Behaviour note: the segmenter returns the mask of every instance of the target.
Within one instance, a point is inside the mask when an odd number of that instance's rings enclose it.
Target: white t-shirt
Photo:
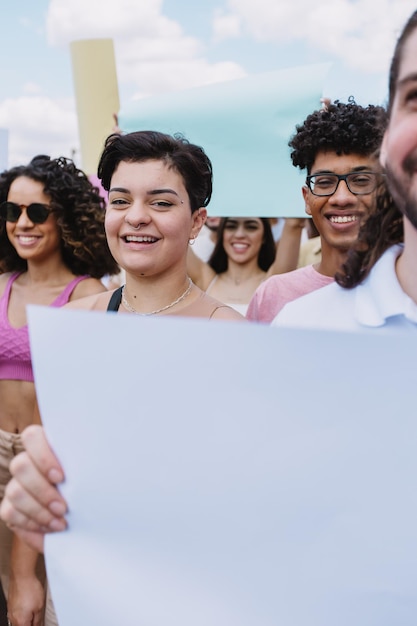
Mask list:
[[[285,306],[272,322],[272,326],[354,331],[376,328],[387,331],[403,329],[417,329],[417,305],[402,289],[398,281],[395,270],[395,262],[402,250],[402,245],[390,247],[377,262],[364,282],[352,289],[345,289],[334,283],[293,301]]]

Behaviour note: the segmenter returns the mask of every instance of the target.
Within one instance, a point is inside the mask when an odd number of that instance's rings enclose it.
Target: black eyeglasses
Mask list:
[[[365,171],[353,172],[341,175],[330,173],[325,173],[307,176],[306,183],[312,193],[317,196],[330,196],[335,193],[341,180],[345,181],[349,191],[355,195],[365,195],[373,192],[376,188],[381,178],[381,174],[375,172]]]
[[[33,203],[27,206],[23,205],[19,205],[13,202],[6,201],[0,204],[0,218],[3,220],[14,223],[18,221],[21,215],[23,209],[26,209],[27,217],[35,224],[42,224],[47,220],[52,210],[48,206],[41,203]]]

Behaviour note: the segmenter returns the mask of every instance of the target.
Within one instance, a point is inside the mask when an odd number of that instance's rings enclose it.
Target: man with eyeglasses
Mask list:
[[[359,332],[373,330],[381,333],[416,332],[417,326],[417,63],[417,11],[414,11],[405,25],[396,45],[389,73],[388,120],[380,151],[380,162],[383,169],[388,191],[377,195],[375,208],[361,228],[358,237],[358,242],[350,252],[346,263],[336,278],[337,282],[288,304],[274,320],[272,325],[318,328]]]
[[[299,125],[289,143],[293,165],[307,171],[306,183],[302,189],[306,212],[312,219],[320,235],[321,243],[321,259],[316,265],[309,265],[287,273],[274,276],[265,281],[256,291],[250,303],[247,314],[247,319],[269,324],[286,304],[306,294],[330,284],[346,259],[348,251],[357,238],[360,224],[374,203],[376,191],[382,179],[377,155],[386,125],[387,117],[384,107],[370,105],[364,108],[350,99],[348,103],[335,102],[309,115],[303,124]]]

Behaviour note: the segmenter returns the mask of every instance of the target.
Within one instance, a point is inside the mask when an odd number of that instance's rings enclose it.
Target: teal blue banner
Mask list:
[[[171,134],[181,133],[190,141],[203,147],[213,163],[214,177],[214,192],[208,211],[211,216],[255,216],[272,217],[305,216],[301,189],[306,175],[292,166],[288,144],[297,124],[301,124],[308,114],[320,107],[324,82],[330,63],[297,67],[250,76],[242,79],[209,85],[178,92],[161,94],[133,102],[120,112],[119,123],[124,132],[139,130],[157,130]]]

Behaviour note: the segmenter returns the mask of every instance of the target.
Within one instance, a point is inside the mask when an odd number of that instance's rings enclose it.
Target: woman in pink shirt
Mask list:
[[[114,274],[119,270],[107,246],[104,228],[104,201],[83,172],[76,168],[72,161],[64,158],[52,159],[40,154],[27,165],[14,167],[0,175],[0,329],[0,502],[10,477],[9,466],[11,459],[22,450],[21,433],[25,427],[33,423],[36,403],[26,315],[26,308],[29,304],[61,306],[74,299],[106,291],[99,279],[106,274]],[[48,602],[46,621],[41,622],[45,604],[45,575],[42,558],[11,534],[3,522],[0,522],[0,569],[1,583],[8,602],[8,615],[11,623],[56,624],[54,613]]]

